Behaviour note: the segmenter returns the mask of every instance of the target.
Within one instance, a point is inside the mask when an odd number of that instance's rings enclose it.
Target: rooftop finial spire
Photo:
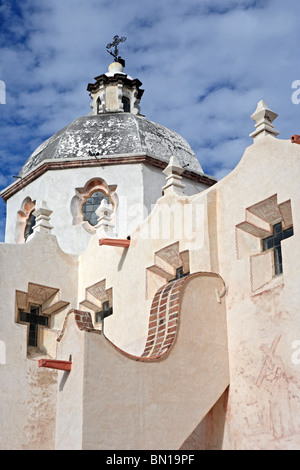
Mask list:
[[[275,120],[278,115],[269,109],[264,100],[260,100],[257,105],[255,112],[250,117],[256,122],[255,127],[255,131],[250,134],[250,137],[253,137],[253,139],[259,138],[263,136],[270,135],[275,137],[280,133],[274,129],[273,121]]]
[[[118,45],[121,43],[125,42],[127,38],[125,36],[121,37],[120,37],[117,35],[115,35],[112,43],[107,44],[106,48],[108,53],[112,55],[114,57],[115,61],[121,63],[122,66],[125,67],[125,60],[120,57],[119,54]],[[113,52],[112,50],[113,48]]]

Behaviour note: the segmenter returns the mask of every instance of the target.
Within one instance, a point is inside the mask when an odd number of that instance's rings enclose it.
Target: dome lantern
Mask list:
[[[91,115],[96,115],[108,113],[117,113],[128,112],[136,115],[140,115],[140,108],[139,103],[144,91],[139,87],[143,84],[138,79],[134,79],[125,73],[124,72],[124,66],[119,62],[113,62],[109,67],[107,72],[95,78],[95,83],[93,84],[89,83],[87,89],[90,93],[92,101],[90,105],[92,109]]]

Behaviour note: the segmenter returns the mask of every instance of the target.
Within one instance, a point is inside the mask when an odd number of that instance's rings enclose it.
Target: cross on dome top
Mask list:
[[[125,42],[127,38],[123,36],[121,37],[120,37],[117,35],[115,35],[112,43],[108,43],[106,47],[108,53],[112,55],[114,57],[115,61],[115,62],[119,62],[124,68],[125,66],[125,60],[120,57],[119,54],[118,45],[121,43]],[[111,50],[112,48],[113,50],[113,51]]]
[[[106,48],[108,53],[114,57],[115,61],[109,65],[107,72],[99,76],[95,77],[96,83],[89,83],[87,89],[90,93],[92,101],[91,105],[92,111],[90,114],[95,115],[110,113],[120,113],[125,112],[137,115],[140,115],[140,108],[139,103],[144,91],[139,87],[143,84],[137,79],[134,79],[129,75],[124,72],[125,60],[120,57],[118,48],[119,44],[125,42],[126,37],[120,37],[116,35],[111,43],[107,44]]]

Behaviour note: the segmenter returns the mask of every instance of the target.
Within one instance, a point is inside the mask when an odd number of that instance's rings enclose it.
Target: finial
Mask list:
[[[250,137],[256,138],[268,135],[275,137],[280,133],[274,129],[272,122],[277,118],[278,114],[270,110],[264,100],[260,100],[257,105],[255,112],[250,117],[256,122],[255,126],[256,130],[250,134]]]
[[[124,37],[120,37],[117,35],[115,35],[112,43],[107,44],[106,48],[108,53],[112,55],[114,57],[115,61],[115,62],[119,62],[124,68],[125,66],[125,60],[120,57],[119,54],[118,45],[121,43],[125,42],[127,38],[123,36]],[[111,50],[112,48],[113,50],[113,51]]]
[[[95,227],[97,235],[100,237],[104,235],[107,236],[113,236],[113,232],[114,226],[112,219],[113,207],[111,203],[108,203],[106,199],[103,199],[100,205],[96,211],[97,217],[98,215],[98,221],[96,226]]]
[[[33,214],[36,218],[36,222],[34,228],[33,226],[33,231],[34,233],[38,232],[47,234],[51,234],[52,227],[49,222],[50,222],[50,217],[53,211],[48,208],[46,201],[41,201],[36,204],[36,208]]]
[[[162,188],[164,193],[164,194],[175,193],[180,196],[183,196],[184,194],[183,188],[186,186],[181,182],[182,178],[180,175],[184,172],[184,170],[175,156],[171,156],[168,166],[162,171],[166,176],[166,185]]]

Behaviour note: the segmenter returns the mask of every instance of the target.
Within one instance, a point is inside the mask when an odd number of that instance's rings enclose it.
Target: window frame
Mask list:
[[[92,198],[92,195],[96,192],[102,193],[104,196],[97,208],[99,207],[103,199],[108,199],[108,202],[114,206],[114,204],[109,195],[103,191],[104,190],[98,188],[94,188],[87,196],[84,196],[84,199],[80,207],[80,210],[83,218],[83,222],[85,222],[89,223],[91,227],[95,227],[96,224],[97,226],[97,223],[94,225],[88,220],[85,219],[86,215],[83,210],[83,207],[86,203],[88,199]],[[93,213],[95,212],[94,210]]]

